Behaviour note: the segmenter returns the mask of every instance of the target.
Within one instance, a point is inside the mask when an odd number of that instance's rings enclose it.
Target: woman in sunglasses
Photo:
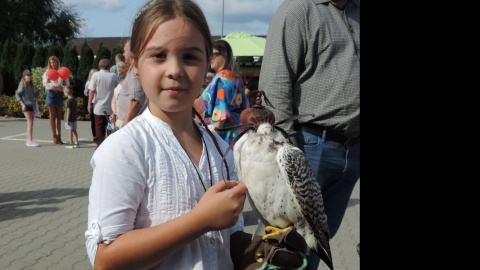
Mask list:
[[[240,131],[237,129],[223,131],[215,130],[215,128],[225,128],[240,125],[240,113],[247,108],[247,101],[241,76],[238,74],[235,59],[231,47],[228,42],[221,40],[217,40],[213,42],[213,54],[210,63],[210,68],[214,70],[216,74],[204,90],[202,94],[202,98],[205,114],[205,121],[208,125],[210,130],[217,132],[227,143],[233,141]]]

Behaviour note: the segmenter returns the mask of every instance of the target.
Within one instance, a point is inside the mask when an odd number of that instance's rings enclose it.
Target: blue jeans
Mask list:
[[[334,237],[340,226],[353,190],[360,176],[360,142],[348,147],[335,141],[325,140],[321,137],[302,131],[297,131],[297,142],[298,146],[306,155],[316,175],[316,179],[319,183],[321,187],[323,200],[330,234],[330,239]],[[313,252],[309,252],[307,269],[317,269],[319,264],[320,260]]]

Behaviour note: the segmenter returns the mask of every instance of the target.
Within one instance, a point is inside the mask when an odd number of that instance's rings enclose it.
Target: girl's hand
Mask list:
[[[59,92],[61,90],[61,86],[56,82],[54,82],[53,85],[54,90],[57,92]]]
[[[193,210],[197,211],[202,218],[203,225],[210,231],[213,230],[219,230],[231,227],[237,222],[240,214],[244,207],[244,200],[245,202],[247,188],[244,184],[237,181],[232,181],[226,180],[227,185],[222,181],[210,187]]]

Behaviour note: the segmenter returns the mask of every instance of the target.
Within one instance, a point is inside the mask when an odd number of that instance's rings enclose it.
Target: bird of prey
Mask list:
[[[266,103],[271,106],[263,91],[259,91],[250,95],[251,104],[256,104],[244,111],[241,126],[243,130],[233,142],[234,161],[239,178],[247,187],[249,200],[253,202],[252,209],[259,214],[260,218],[266,226],[266,231],[276,233],[280,232],[276,228],[283,229],[293,226],[299,234],[303,236],[310,250],[315,253],[333,270],[333,265],[329,242],[329,231],[320,186],[316,179],[309,162],[304,153],[290,142],[284,130],[274,124],[275,118],[272,112],[261,105],[261,95],[263,95]],[[264,238],[269,237],[268,233]]]

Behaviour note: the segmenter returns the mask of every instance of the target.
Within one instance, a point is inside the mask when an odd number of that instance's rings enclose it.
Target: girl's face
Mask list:
[[[50,60],[50,63],[49,61],[51,69],[57,69],[58,67],[58,63],[54,60]]]
[[[166,113],[184,112],[191,116],[191,111],[193,103],[200,93],[204,77],[207,71],[207,67],[206,50],[203,37],[199,31],[195,27],[181,19],[177,18],[161,23],[155,31],[151,39],[147,44],[143,53],[138,59],[138,63],[134,63],[135,72],[138,72],[144,92],[149,100],[149,108],[152,113],[158,117]]]
[[[32,81],[32,75],[26,75],[24,76],[25,82],[27,82],[28,83]]]

